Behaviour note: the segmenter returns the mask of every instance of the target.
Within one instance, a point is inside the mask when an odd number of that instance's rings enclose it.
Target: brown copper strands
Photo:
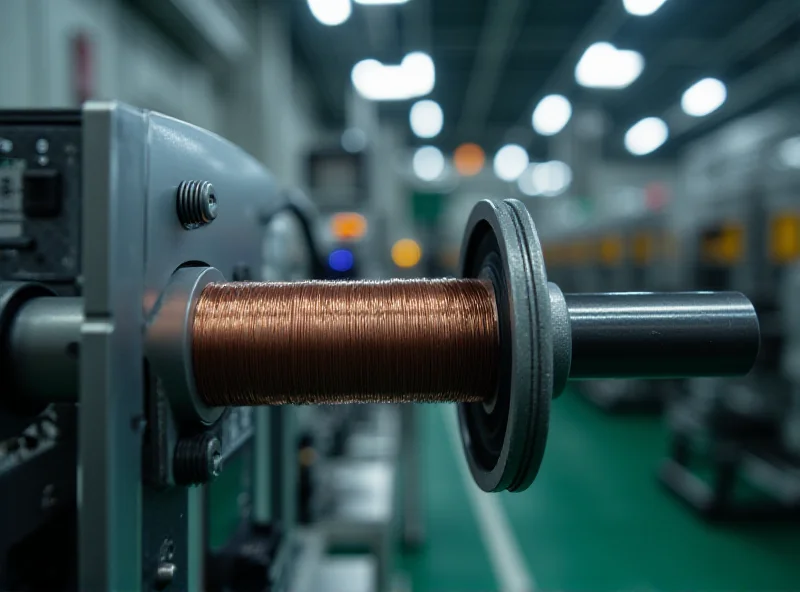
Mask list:
[[[193,361],[197,390],[208,405],[319,404],[359,402],[426,402],[449,401],[478,402],[493,396],[497,381],[499,346],[497,310],[491,284],[476,280],[437,280],[403,281],[396,280],[381,282],[327,282],[210,284],[203,290],[197,305],[193,328]]]

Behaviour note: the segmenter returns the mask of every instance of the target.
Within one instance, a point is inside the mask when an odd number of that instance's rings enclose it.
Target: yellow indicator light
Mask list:
[[[420,245],[415,241],[411,239],[401,239],[394,244],[391,250],[392,261],[399,267],[404,268],[411,268],[418,264],[422,255],[422,251]]]
[[[633,257],[637,265],[644,265],[649,263],[654,259],[656,252],[656,238],[652,234],[643,232],[636,234],[633,240]]]
[[[621,261],[624,248],[622,239],[618,236],[610,236],[602,239],[600,246],[600,258],[603,263],[607,265],[616,265]]]
[[[710,234],[703,239],[702,250],[705,260],[713,264],[726,266],[736,264],[742,259],[744,252],[744,228],[738,223],[729,223],[720,227],[718,231]]]
[[[787,213],[774,217],[771,223],[770,244],[771,259],[775,262],[781,264],[789,263],[800,258],[800,215]]]

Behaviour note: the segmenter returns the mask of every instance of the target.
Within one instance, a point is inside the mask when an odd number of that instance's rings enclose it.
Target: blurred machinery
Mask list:
[[[800,123],[795,103],[787,102],[734,122],[689,148],[684,159],[685,194],[672,207],[670,224],[679,247],[673,260],[671,274],[676,285],[692,289],[741,290],[752,299],[762,324],[762,347],[755,369],[745,378],[689,380],[680,386],[685,395],[670,408],[669,421],[673,432],[672,457],[662,468],[661,477],[669,487],[704,515],[725,519],[779,515],[798,510],[800,503],[800,449],[797,437],[800,425],[796,364],[792,362],[797,340],[797,262],[800,257]]]
[[[370,282],[255,282],[323,275],[310,204],[294,191],[280,191],[260,163],[221,138],[171,118],[116,103],[89,102],[79,111],[25,111],[0,113],[3,154],[0,160],[0,340],[2,371],[0,476],[5,521],[0,532],[0,588],[63,590],[320,590],[312,578],[325,546],[324,535],[343,531],[323,527],[325,498],[313,492],[315,479],[335,487],[329,473],[312,474],[315,449],[335,458],[365,423],[373,433],[414,432],[363,411],[341,414],[320,405],[369,402],[389,404],[437,401],[457,403],[465,455],[476,483],[485,491],[525,490],[537,475],[546,443],[550,403],[570,378],[688,377],[744,374],[758,352],[759,326],[751,303],[739,293],[565,294],[547,278],[537,234],[527,210],[517,201],[482,201],[472,212],[463,243],[460,279]],[[236,527],[211,544],[209,532],[224,507],[207,504],[207,486],[229,465]],[[296,524],[298,500],[302,519],[311,529]],[[386,569],[378,584],[386,588]]]
[[[200,283],[225,276],[240,281],[257,279],[290,260],[290,246],[264,230],[288,212],[310,233],[303,203],[294,195],[281,192],[263,168],[241,150],[202,130],[164,116],[111,103],[90,103],[81,111],[30,111],[1,113],[0,130],[5,149],[0,162],[2,258],[2,336],[3,342],[2,487],[7,505],[2,528],[0,586],[4,589],[98,590],[144,589],[210,589],[271,589],[293,577],[285,566],[295,563],[301,546],[291,530],[293,524],[295,452],[288,409],[214,409],[194,404],[175,358],[186,346],[179,309],[182,297]],[[251,486],[242,491],[239,531],[213,550],[208,545],[205,487],[191,487],[212,481],[225,462],[240,466]],[[40,557],[46,547],[57,560],[41,570]],[[301,268],[317,274],[317,262],[308,256]],[[261,258],[264,250],[280,254],[280,261]],[[283,490],[271,487],[274,482],[288,484]]]
[[[672,283],[664,270],[672,249],[668,227],[668,219],[663,209],[618,219],[598,222],[549,237],[544,246],[549,276],[565,289],[582,292],[631,292],[660,291],[683,288]],[[612,412],[658,412],[671,388],[671,381],[611,380],[582,381],[573,385],[577,391],[602,409]]]
[[[576,384],[581,393],[600,406],[611,410],[654,408],[666,403],[672,438],[671,455],[661,469],[661,478],[667,487],[705,516],[722,519],[771,515],[783,516],[797,509],[800,498],[797,379],[797,262],[800,256],[800,124],[795,105],[787,102],[734,122],[688,148],[682,161],[683,188],[664,206],[647,213],[597,222],[551,237],[544,245],[550,277],[568,289],[593,291],[742,290],[754,302],[761,323],[762,341],[758,362],[750,375],[740,378],[701,378],[653,382],[609,380]]]

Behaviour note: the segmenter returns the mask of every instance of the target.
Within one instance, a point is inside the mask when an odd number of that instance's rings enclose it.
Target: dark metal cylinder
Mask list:
[[[11,368],[15,390],[26,398],[48,402],[75,402],[78,397],[78,362],[81,327],[83,320],[83,304],[80,298],[43,297],[32,300],[23,305],[17,314],[10,332],[10,344]]]
[[[665,378],[744,375],[751,369],[758,353],[760,341],[759,323],[753,306],[744,295],[734,292],[696,292],[692,293],[643,293],[565,294],[571,329],[572,353],[569,379],[634,378]]]

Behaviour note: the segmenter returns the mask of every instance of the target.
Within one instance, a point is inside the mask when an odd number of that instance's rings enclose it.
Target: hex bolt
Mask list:
[[[157,590],[162,590],[168,587],[174,579],[176,572],[176,564],[166,561],[158,564],[155,580],[155,586]]]
[[[217,216],[217,199],[213,185],[207,181],[184,181],[178,186],[176,203],[178,218],[185,229],[192,230],[211,223]]]
[[[202,434],[193,437],[180,439],[176,445],[173,462],[174,478],[177,485],[199,485],[213,480],[220,474],[222,467],[222,452],[219,438],[210,434]]]

